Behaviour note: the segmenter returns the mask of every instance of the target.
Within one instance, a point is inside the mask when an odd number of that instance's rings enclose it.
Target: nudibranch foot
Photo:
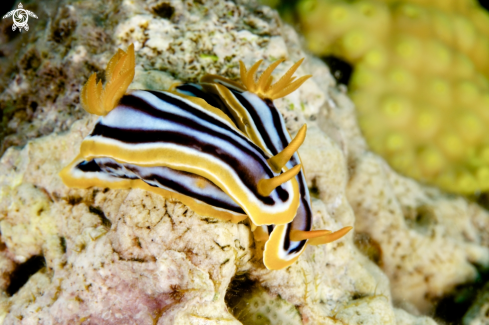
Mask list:
[[[178,200],[198,214],[205,216],[211,216],[226,221],[237,223],[246,219],[247,215],[231,198],[212,183],[200,176],[175,170],[167,167],[143,167],[120,163],[110,158],[96,158],[88,161],[79,156],[59,174],[67,186],[78,188],[96,187],[118,189],[132,189],[136,188],[148,191],[162,196],[170,200]]]

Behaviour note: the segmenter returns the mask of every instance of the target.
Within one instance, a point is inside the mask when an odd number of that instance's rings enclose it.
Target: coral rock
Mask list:
[[[79,12],[101,5],[94,1],[59,3],[64,19],[52,23],[71,31],[69,35],[57,33],[54,41],[44,45],[65,49],[72,59],[62,68],[69,72],[74,65],[103,67],[117,48],[135,42],[137,68],[133,87],[151,85],[152,89],[165,88],[174,81],[194,81],[206,72],[217,73],[230,78],[238,77],[240,58],[248,64],[262,58],[270,62],[283,57],[287,62],[275,72],[280,75],[296,60],[307,57],[298,74],[314,74],[297,92],[275,101],[293,136],[306,121],[308,132],[300,153],[313,199],[313,229],[338,229],[354,223],[356,231],[331,244],[308,247],[296,263],[283,270],[269,271],[262,263],[262,244],[254,241],[248,222],[236,224],[198,215],[184,205],[141,190],[71,189],[64,186],[57,173],[77,155],[82,140],[95,124],[95,118],[85,115],[72,124],[62,114],[57,123],[71,126],[67,132],[32,136],[24,147],[10,147],[0,159],[0,324],[241,324],[239,313],[245,311],[250,319],[292,309],[291,321],[304,324],[436,324],[432,319],[418,314],[431,311],[432,304],[456,285],[477,276],[471,264],[489,265],[489,216],[486,211],[455,196],[449,197],[396,174],[376,155],[368,151],[355,120],[355,111],[351,102],[334,81],[326,66],[318,59],[305,55],[297,35],[290,26],[282,25],[275,11],[246,1],[199,1],[163,2],[124,1],[108,16],[79,16]],[[107,51],[97,48],[97,42],[80,45],[86,31],[82,19],[97,20],[110,40]],[[234,308],[227,292],[249,300],[266,298],[270,309]],[[20,270],[31,261],[40,261],[35,273],[21,281]],[[249,296],[239,284],[243,275],[258,288]],[[64,97],[78,98],[81,81],[75,90],[65,89]],[[36,93],[34,81],[29,87],[29,92]],[[38,33],[52,33],[50,29],[38,29]],[[7,85],[12,88],[17,81],[14,77]],[[359,235],[369,239],[360,244]],[[417,285],[413,290],[403,283]],[[44,43],[44,37],[35,42]]]

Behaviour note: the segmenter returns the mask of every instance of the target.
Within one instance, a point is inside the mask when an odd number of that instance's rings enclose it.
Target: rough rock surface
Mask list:
[[[44,113],[31,117],[33,128],[39,131],[47,116],[52,116],[53,131],[70,130],[63,133],[35,132],[29,135],[22,126],[15,138],[29,140],[22,148],[10,147],[0,160],[0,290],[0,324],[240,324],[240,311],[225,304],[242,293],[230,291],[243,275],[259,287],[260,296],[270,307],[257,310],[273,320],[273,305],[296,309],[303,324],[435,324],[433,320],[419,314],[430,312],[434,302],[457,285],[477,276],[473,264],[489,265],[489,215],[484,210],[458,197],[448,196],[396,174],[377,156],[369,152],[356,124],[354,107],[341,89],[336,87],[327,67],[319,60],[304,53],[297,35],[290,27],[282,24],[274,11],[245,1],[104,1],[103,5],[94,1],[65,1],[61,2],[44,30],[38,29],[32,44],[19,52],[21,57],[33,49],[52,53],[41,60],[41,65],[59,66],[72,87],[65,88],[54,104],[38,103]],[[332,244],[308,247],[297,263],[283,270],[270,272],[263,266],[260,245],[255,243],[247,223],[234,224],[195,214],[184,205],[141,190],[71,189],[63,185],[57,173],[77,154],[82,140],[94,124],[96,118],[83,113],[77,102],[81,85],[90,72],[101,70],[118,47],[125,48],[134,41],[136,47],[137,74],[132,88],[166,89],[174,80],[193,81],[205,73],[217,73],[234,79],[238,73],[238,59],[248,66],[260,58],[270,62],[283,57],[288,61],[277,69],[278,77],[294,62],[306,55],[306,61],[297,73],[314,75],[301,89],[275,103],[285,116],[290,133],[296,132],[303,123],[308,123],[308,134],[300,152],[313,197],[314,228],[335,230],[353,224],[355,232]],[[4,88],[13,99],[40,93],[42,74],[34,74],[28,81],[21,70]],[[43,257],[46,264],[16,291],[16,272],[27,262]],[[49,39],[56,24],[73,26],[61,43]],[[60,97],[74,105],[58,114],[63,105]],[[18,125],[29,125],[18,118]]]

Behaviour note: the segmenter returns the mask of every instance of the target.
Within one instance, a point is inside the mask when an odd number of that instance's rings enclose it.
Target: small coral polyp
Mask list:
[[[489,15],[475,0],[457,1],[430,1],[362,0],[358,1],[328,0],[302,0],[298,6],[301,25],[311,50],[320,55],[334,55],[352,64],[354,68],[349,91],[358,109],[359,123],[371,148],[386,158],[390,165],[404,174],[449,191],[466,194],[489,190],[489,80]]]
[[[200,214],[238,223],[249,216],[256,241],[266,241],[263,255],[265,266],[270,269],[281,269],[294,263],[307,246],[323,244],[339,239],[351,230],[349,226],[334,232],[327,230],[312,230],[312,212],[309,193],[297,150],[304,140],[306,132],[305,124],[293,140],[288,133],[283,118],[271,100],[285,96],[298,88],[310,75],[296,79],[292,76],[302,61],[295,64],[277,83],[273,84],[271,74],[280,61],[272,64],[256,82],[255,75],[261,61],[249,70],[240,62],[242,84],[214,75],[205,75],[199,84],[175,84],[171,91],[154,91],[138,90],[125,93],[134,76],[135,60],[134,48],[132,44],[126,52],[119,50],[107,65],[105,87],[92,75],[81,91],[81,103],[88,112],[101,116],[92,131],[81,144],[80,153],[60,174],[64,183],[71,187],[88,188],[93,186],[115,188],[139,188],[159,194],[169,199],[181,201]]]

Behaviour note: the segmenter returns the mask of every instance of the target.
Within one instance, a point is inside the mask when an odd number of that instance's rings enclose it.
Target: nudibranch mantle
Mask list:
[[[255,76],[261,61],[248,70],[240,61],[241,84],[219,76],[205,75],[199,84],[180,84],[167,91],[154,91],[136,90],[125,93],[134,76],[135,61],[134,48],[131,44],[126,53],[120,49],[109,62],[106,72],[107,84],[103,87],[93,74],[81,91],[81,104],[89,112],[100,116],[91,134],[84,139],[78,156],[59,173],[64,183],[70,187],[85,188],[94,186],[125,189],[138,188],[159,194],[169,199],[179,200],[200,214],[238,222],[249,216],[256,240],[265,240],[264,263],[268,269],[280,269],[292,264],[300,255],[308,244],[317,245],[335,240],[346,234],[352,227],[346,227],[334,233],[327,230],[312,231],[312,213],[308,188],[297,150],[305,139],[306,125],[292,139],[286,130],[283,118],[271,101],[286,95],[298,88],[310,76],[292,77],[302,60],[293,65],[277,83],[273,84],[271,74],[282,60],[277,61],[268,67],[256,83]]]
[[[105,116],[100,117],[91,134],[83,140],[80,150],[80,159],[73,161],[61,175],[72,186],[76,184],[75,180],[70,179],[71,169],[81,169],[77,166],[99,158],[110,158],[117,163],[142,167],[164,167],[199,176],[213,183],[233,199],[251,219],[256,225],[280,224],[290,222],[293,218],[299,203],[298,186],[293,174],[290,180],[280,185],[267,196],[263,196],[259,193],[258,184],[263,179],[269,180],[284,175],[273,172],[267,163],[267,156],[246,137],[226,120],[188,99],[174,93],[161,91],[133,91],[122,97],[118,105]],[[177,184],[166,185],[175,191]]]

